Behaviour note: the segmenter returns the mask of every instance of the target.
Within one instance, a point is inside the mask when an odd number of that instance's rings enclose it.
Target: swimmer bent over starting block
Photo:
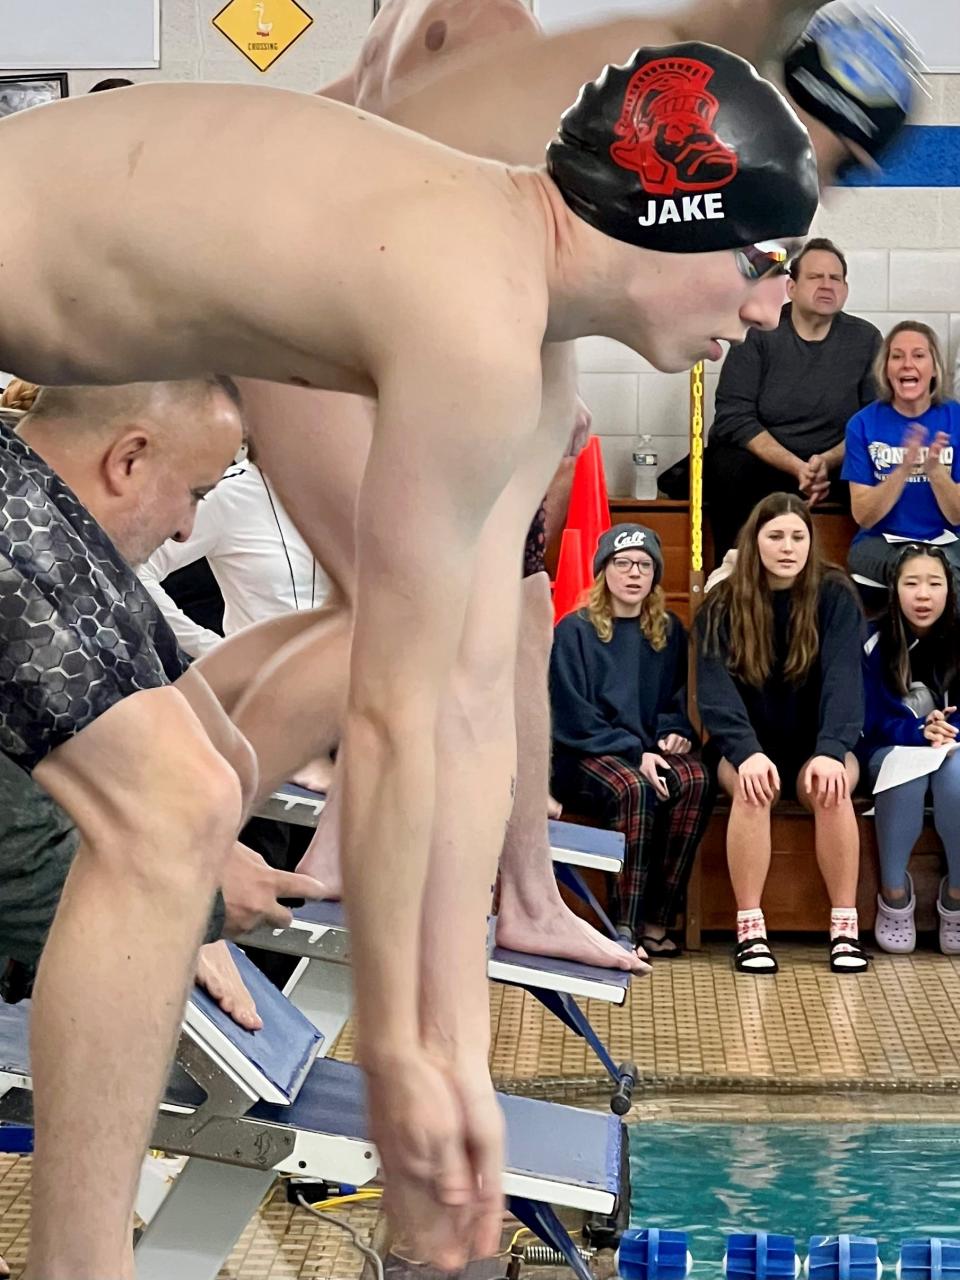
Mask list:
[[[369,1079],[370,1114],[393,1205],[420,1255],[448,1267],[498,1246],[501,1129],[484,1058],[489,1029],[484,992],[484,912],[510,800],[511,711],[518,590],[508,590],[527,526],[567,440],[570,390],[553,379],[549,344],[595,333],[623,340],[666,371],[719,355],[718,337],[739,342],[750,326],[774,327],[782,299],[781,273],[793,241],[806,232],[817,202],[817,172],[808,137],[784,99],[740,60],[707,45],[643,50],[587,88],[565,118],[546,173],[474,160],[335,104],[279,91],[228,86],[148,86],[63,104],[0,122],[0,161],[28,173],[58,172],[70,199],[51,211],[40,179],[26,181],[16,217],[4,232],[0,283],[17,323],[0,326],[0,363],[40,382],[119,381],[188,375],[203,368],[378,396],[377,427],[360,498],[358,599],[345,739],[344,872],[355,951],[359,1054]],[[243,790],[221,754],[196,740],[195,714],[171,689],[137,692],[87,729],[111,726],[81,752],[67,741],[42,763],[36,776],[95,839],[109,845],[140,788],[149,788],[155,813],[181,819],[190,846],[223,846],[239,821]],[[489,779],[477,815],[490,849],[449,891],[445,955],[425,945],[421,914],[437,788],[432,751],[441,692],[458,697],[467,756],[483,758]],[[132,1276],[120,1185],[131,1173],[131,1159],[98,1174],[91,1163],[53,1232],[31,1259],[31,1277],[71,1275],[66,1255],[89,1243],[93,1274]],[[50,1131],[80,1105],[94,1056],[75,1031],[77,1002],[62,1008],[64,1055],[42,1082]],[[709,129],[687,127],[650,148],[648,131],[664,129],[662,75],[679,62],[710,110]],[[162,1074],[135,1083],[150,1100],[121,1097],[130,1131],[115,1135],[111,1151],[144,1144]],[[283,203],[249,171],[250,138],[269,136],[276,169],[292,187]],[[97,915],[97,896],[81,885],[65,899],[55,934]],[[234,267],[253,239],[273,283],[244,290]],[[186,925],[146,962],[159,966],[189,952],[197,930]],[[146,777],[128,746],[148,734],[165,766]],[[179,1008],[156,1008],[156,1040],[169,1049]],[[215,803],[202,812],[194,779],[199,767]],[[198,203],[200,192],[216,193],[216,213],[205,223]],[[701,187],[703,204],[685,206],[676,185]],[[108,1229],[93,1234],[85,1222],[114,1215]],[[425,1008],[421,993],[429,970],[434,997]],[[427,572],[440,590],[422,591]],[[183,149],[187,127],[199,145]]]

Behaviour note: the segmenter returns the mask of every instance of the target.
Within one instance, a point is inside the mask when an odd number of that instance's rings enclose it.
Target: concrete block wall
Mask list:
[[[960,172],[948,176],[952,185],[932,188],[839,188],[830,190],[810,233],[829,236],[844,250],[849,262],[850,295],[847,309],[872,321],[883,332],[901,318],[921,319],[931,325],[941,338],[951,370],[960,352]],[[632,452],[638,431],[652,436],[662,470],[687,453],[689,382],[687,374],[668,375],[657,372],[640,357],[609,339],[589,338],[579,342],[581,392],[594,414],[594,428],[602,440],[609,492],[614,495],[631,494],[633,482]],[[931,100],[925,103],[917,123],[960,125],[960,75],[931,76]],[[720,364],[707,367],[705,385],[709,425]]]
[[[70,73],[70,92],[78,95],[107,75],[124,75],[137,82],[159,79],[197,80],[266,83],[303,91],[313,91],[342,74],[351,65],[373,13],[373,0],[304,0],[303,6],[314,19],[312,27],[265,73],[259,72],[211,23],[227,0],[161,0],[161,67],[155,71],[76,71]]]

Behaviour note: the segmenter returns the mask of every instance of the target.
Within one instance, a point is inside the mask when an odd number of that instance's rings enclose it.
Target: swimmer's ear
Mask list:
[[[112,440],[103,456],[101,468],[105,483],[112,494],[119,495],[133,488],[139,488],[147,477],[153,452],[150,434],[141,427],[133,426],[122,431]]]

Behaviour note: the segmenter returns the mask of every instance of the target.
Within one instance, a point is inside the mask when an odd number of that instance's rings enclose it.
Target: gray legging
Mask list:
[[[884,585],[890,581],[895,564],[903,553],[906,543],[889,543],[881,536],[867,536],[853,543],[848,556],[848,567],[850,572]],[[956,541],[941,548],[953,571],[955,586],[960,594],[960,541]]]
[[[910,857],[922,831],[926,797],[929,790],[932,794],[935,827],[946,851],[949,887],[960,889],[960,822],[956,819],[960,809],[960,751],[950,754],[935,773],[881,792],[875,796],[876,824],[882,885],[892,890],[905,885],[905,876]],[[883,748],[872,755],[869,765],[871,781],[875,782],[883,759],[892,748]]]

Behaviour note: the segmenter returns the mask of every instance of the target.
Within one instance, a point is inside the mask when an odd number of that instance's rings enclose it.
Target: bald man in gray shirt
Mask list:
[[[842,252],[827,239],[810,239],[791,264],[787,303],[775,331],[750,331],[742,344],[729,352],[721,373],[716,396],[716,414],[705,456],[705,487],[717,564],[731,547],[751,510],[765,495],[780,491],[802,492],[813,506],[829,497],[848,505],[847,487],[838,480],[844,454],[844,430],[850,417],[875,398],[871,368],[882,338],[873,324],[842,311],[848,297],[847,264]]]

